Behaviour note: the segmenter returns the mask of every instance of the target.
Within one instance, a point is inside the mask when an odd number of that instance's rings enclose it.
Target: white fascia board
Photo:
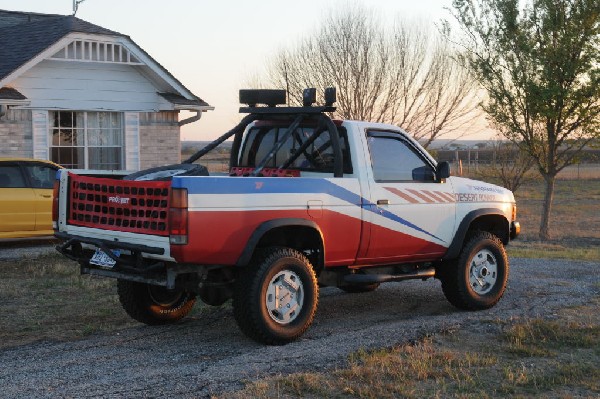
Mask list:
[[[203,112],[210,111],[214,110],[216,108],[214,106],[210,106],[192,105],[174,105],[174,109],[177,110],[201,111]]]
[[[173,76],[160,66],[159,66],[157,62],[143,51],[141,49],[138,45],[131,40],[120,36],[120,42],[139,60],[149,68],[152,73],[158,77],[176,91],[177,93],[186,98],[192,100],[196,99],[193,93],[176,80]]]
[[[16,108],[21,108],[22,106],[26,106],[30,104],[30,100],[18,100],[4,99],[0,99],[0,105],[8,105],[13,106]]]

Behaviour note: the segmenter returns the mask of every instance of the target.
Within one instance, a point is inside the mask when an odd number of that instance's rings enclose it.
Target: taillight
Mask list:
[[[170,243],[177,245],[185,245],[188,241],[188,202],[187,189],[181,188],[173,188],[171,192],[169,215],[169,227]]]
[[[512,221],[515,221],[516,220],[517,212],[517,208],[516,204],[513,204],[512,209]]]
[[[58,225],[59,203],[59,195],[60,181],[55,179],[53,187],[52,208],[52,213],[53,229],[57,230],[58,229]]]

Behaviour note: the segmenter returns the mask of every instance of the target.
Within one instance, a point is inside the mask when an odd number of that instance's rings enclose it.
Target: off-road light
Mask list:
[[[277,89],[243,89],[239,91],[239,100],[241,104],[247,104],[251,107],[254,107],[258,104],[265,104],[270,107],[274,107],[279,104],[286,104],[286,91]]]
[[[307,107],[310,106],[316,102],[316,88],[305,88],[303,92],[303,106]]]
[[[336,92],[336,88],[334,87],[328,87],[330,88],[325,88],[324,94],[325,106],[331,106],[335,103],[337,99]]]

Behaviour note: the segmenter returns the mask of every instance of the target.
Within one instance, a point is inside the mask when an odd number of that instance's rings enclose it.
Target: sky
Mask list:
[[[217,137],[235,125],[243,117],[238,112],[238,90],[245,87],[251,78],[262,73],[269,58],[280,49],[294,44],[302,37],[314,31],[323,15],[347,4],[347,0],[301,0],[297,1],[275,0],[223,0],[217,1],[195,0],[85,0],[79,7],[76,16],[92,23],[127,35],[165,67],[192,92],[213,106],[215,110],[204,113],[200,121],[184,126],[182,132],[182,140],[210,140]],[[360,0],[360,4],[373,9],[385,19],[400,17],[434,23],[450,16],[444,8],[450,6],[451,0]],[[0,9],[66,15],[73,13],[73,0],[0,0]],[[180,115],[181,120],[189,115]]]

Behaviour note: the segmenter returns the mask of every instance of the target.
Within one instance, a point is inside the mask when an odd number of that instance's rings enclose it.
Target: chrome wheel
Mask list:
[[[487,249],[483,249],[478,252],[475,255],[471,260],[470,265],[469,282],[472,289],[479,295],[483,295],[491,291],[495,285],[498,277],[497,266],[497,260],[493,253]]]
[[[288,270],[283,270],[276,274],[269,283],[265,298],[266,307],[272,320],[281,325],[289,324],[297,318],[301,311],[304,300],[304,291],[301,279],[296,273]]]

